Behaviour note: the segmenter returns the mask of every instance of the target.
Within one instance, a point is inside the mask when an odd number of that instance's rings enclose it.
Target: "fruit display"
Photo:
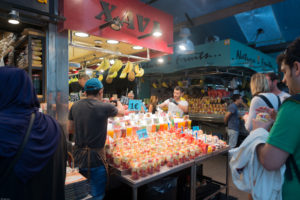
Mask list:
[[[167,131],[162,131],[151,133],[149,133],[147,138],[139,139],[136,137],[132,137],[118,138],[109,144],[106,145],[106,154],[108,162],[116,168],[123,170],[129,170],[131,173],[131,178],[135,180],[160,171],[161,166],[172,167],[194,159],[199,156],[206,154],[227,146],[225,142],[221,140],[216,136],[207,135],[200,131],[195,134],[189,129],[182,133],[182,130],[173,128]]]
[[[205,97],[201,98],[194,98],[188,99],[189,105],[189,113],[193,113],[210,114],[218,114],[223,115],[226,113],[227,109],[227,103],[223,103],[221,102],[221,98],[219,97],[213,98],[215,97]]]

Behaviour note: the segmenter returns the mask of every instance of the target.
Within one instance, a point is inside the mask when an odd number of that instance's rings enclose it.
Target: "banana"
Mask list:
[[[110,79],[107,75],[106,79],[106,83],[111,84],[113,80],[111,77]]]
[[[138,64],[136,64],[134,68],[135,73],[138,74],[140,69]]]
[[[110,63],[108,59],[106,58],[104,58],[104,66],[103,70],[105,71],[105,70],[109,69],[110,65]]]
[[[104,64],[105,64],[104,60],[103,60],[100,65],[95,69],[98,71],[99,71],[103,69],[104,69]]]
[[[118,73],[116,72],[111,73],[113,74],[108,74],[107,78],[108,77],[112,79],[116,77]]]
[[[109,74],[111,74],[115,72],[118,66],[118,63],[116,59],[114,63],[109,70]]]
[[[123,70],[119,78],[121,79],[125,79],[127,75],[128,74],[123,71],[125,70]]]
[[[128,68],[127,73],[131,72],[133,70],[133,66],[132,62],[128,61],[129,65]]]
[[[101,81],[103,80],[103,75],[101,75],[103,74],[99,75],[98,80]]]
[[[141,67],[138,74],[136,74],[136,77],[142,77],[144,74],[144,69],[142,68]]]

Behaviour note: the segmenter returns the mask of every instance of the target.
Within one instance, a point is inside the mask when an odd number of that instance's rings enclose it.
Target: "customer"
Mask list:
[[[267,73],[266,76],[267,79],[270,87],[270,91],[279,97],[281,101],[282,104],[283,102],[286,98],[287,98],[291,96],[287,93],[283,91],[279,90],[279,88],[277,86],[279,78],[278,77],[275,73],[271,72],[273,73]]]
[[[243,100],[240,95],[241,94],[234,94],[232,97],[233,104],[232,102],[228,107],[228,112],[226,112],[224,119],[225,124],[228,124],[227,131],[229,139],[229,145],[232,149],[233,148],[236,146],[238,138],[239,132],[239,126],[240,122],[238,110],[238,106],[243,104]]]
[[[260,107],[264,107],[266,106],[270,108],[274,108],[277,111],[280,105],[280,100],[277,96],[270,92],[270,90],[268,82],[264,74],[256,73],[251,78],[250,84],[251,92],[253,97],[250,104],[249,113],[248,117],[246,120],[245,124],[246,130],[251,131],[252,129],[252,119],[256,119],[256,109]]]
[[[283,55],[285,55],[278,60],[281,64],[281,70],[284,74],[283,82],[288,86],[292,98],[287,99],[280,108],[274,124],[271,129],[267,143],[259,145],[256,150],[261,164],[268,170],[276,170],[285,164],[287,168],[285,174],[285,179],[282,188],[282,200],[300,199],[300,195],[299,191],[300,185],[300,178],[299,174],[300,164],[300,125],[299,121],[300,117],[300,44],[300,38],[298,38],[288,46]],[[261,130],[267,132],[271,125],[271,123],[263,123],[263,122],[254,120],[253,125],[253,129],[262,128]],[[271,109],[268,109],[271,113]]]
[[[150,98],[149,109],[149,113],[150,111],[153,115],[157,110],[157,107],[156,109],[158,101],[158,97],[156,96],[151,96]]]
[[[116,107],[109,103],[102,102],[104,89],[102,84],[97,78],[92,78],[86,82],[84,89],[87,95],[87,99],[80,100],[72,105],[69,115],[69,133],[75,133],[75,146],[74,155],[75,161],[79,166],[80,173],[87,177],[89,181],[91,193],[94,199],[103,199],[105,194],[105,189],[107,177],[107,165],[105,156],[104,147],[106,141],[107,129],[107,122],[109,117],[119,116],[123,116],[124,112],[122,104],[117,100],[117,107]]]
[[[134,94],[132,90],[128,93],[127,97],[132,100],[134,99]]]
[[[182,88],[178,86],[177,85],[174,89],[173,96],[175,98],[171,98],[166,100],[161,104],[157,106],[161,107],[159,108],[168,107],[168,112],[172,114],[172,115],[176,115],[182,117],[184,113],[187,113],[188,111],[188,102],[182,99],[181,99],[184,93]]]
[[[40,105],[31,81],[26,72],[18,68],[6,67],[0,67],[0,199],[45,200],[50,200],[64,199],[64,190],[66,163],[66,142],[65,137],[59,125],[53,118],[38,111]],[[27,142],[24,138],[29,129],[32,113],[35,116]],[[20,148],[24,140],[25,144],[24,148]]]

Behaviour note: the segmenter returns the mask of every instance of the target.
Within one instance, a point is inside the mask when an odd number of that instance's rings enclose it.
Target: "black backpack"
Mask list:
[[[300,182],[300,173],[295,160],[292,154],[290,154],[286,162],[286,177],[288,180],[292,180],[293,179],[292,170],[292,165],[294,169],[299,182]],[[297,95],[294,95],[290,97],[285,100],[284,100],[283,104],[284,103],[288,101],[292,101],[297,103],[300,104],[300,94],[295,94]]]

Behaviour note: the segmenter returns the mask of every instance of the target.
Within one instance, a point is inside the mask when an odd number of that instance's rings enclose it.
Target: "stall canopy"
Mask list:
[[[195,47],[195,53],[187,55],[179,54],[175,54],[162,57],[160,58],[164,59],[160,63],[158,59],[152,59],[150,62],[142,64],[146,74],[157,73],[172,73],[183,70],[188,69],[206,67],[212,66],[223,67],[242,67],[250,69],[260,73],[273,71],[277,73],[278,69],[275,59],[261,52],[240,43],[236,41],[231,39],[200,45]]]
[[[137,0],[131,0],[127,1],[119,0],[112,0],[106,1],[92,0],[88,1],[82,0],[63,0],[63,6],[61,11],[66,19],[59,27],[59,31],[70,30],[84,32],[94,36],[98,36],[102,38],[112,39],[129,44],[141,46],[150,49],[150,57],[169,54],[173,54],[173,48],[167,46],[173,43],[173,17],[157,9],[147,5]],[[162,37],[154,37],[151,33],[158,29],[162,32]],[[121,25],[120,30],[117,30],[112,27],[115,25]],[[144,55],[146,55],[146,51],[143,51]],[[137,55],[142,56],[141,52]],[[144,36],[146,37],[139,38],[139,37]],[[108,26],[103,26],[105,24]]]

